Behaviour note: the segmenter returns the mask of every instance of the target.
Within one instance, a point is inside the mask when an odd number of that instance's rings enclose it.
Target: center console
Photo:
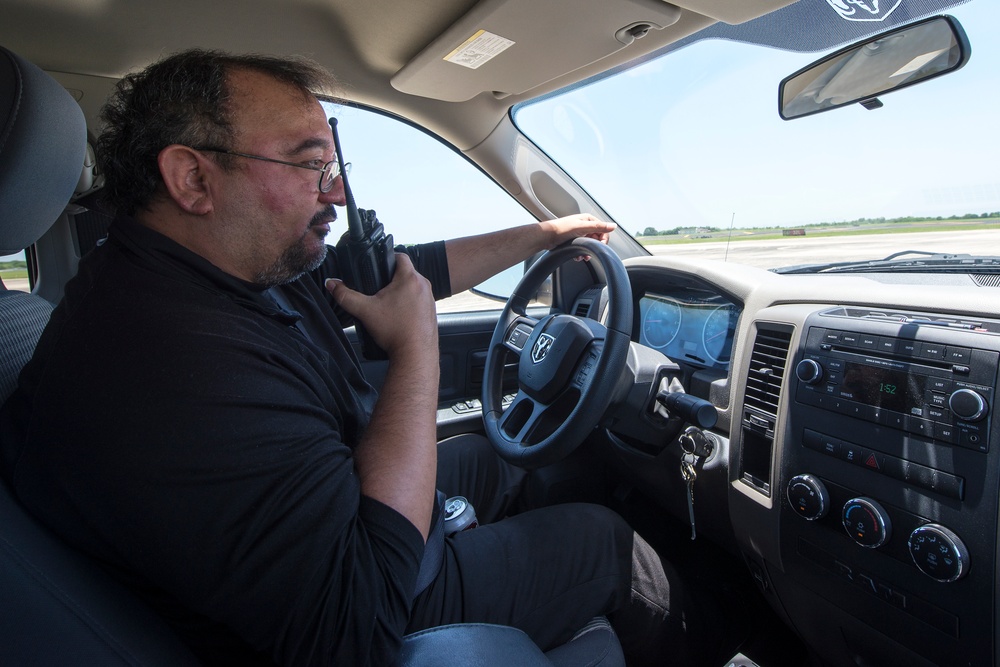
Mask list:
[[[766,490],[780,513],[780,567],[772,569],[769,581],[790,621],[814,646],[828,645],[845,662],[879,665],[994,665],[997,510],[1000,480],[1000,446],[997,389],[1000,336],[999,323],[839,306],[810,314],[788,359],[784,397],[788,416],[774,482]]]

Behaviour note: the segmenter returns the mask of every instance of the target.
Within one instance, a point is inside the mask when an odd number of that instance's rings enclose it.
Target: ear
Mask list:
[[[195,215],[203,215],[209,213],[214,209],[209,182],[212,170],[218,170],[217,166],[200,153],[186,146],[174,144],[166,147],[158,154],[158,166],[166,189],[171,199],[185,212]]]

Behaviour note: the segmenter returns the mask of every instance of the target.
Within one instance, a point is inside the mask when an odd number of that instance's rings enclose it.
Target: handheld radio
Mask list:
[[[377,220],[375,210],[358,209],[349,185],[337,129],[337,119],[332,117],[329,121],[332,131],[337,158],[345,193],[348,230],[346,241],[338,244],[338,253],[343,251],[342,264],[345,269],[344,281],[348,287],[368,295],[374,295],[391,281],[395,270],[395,256],[392,236],[385,234],[383,225]],[[362,343],[362,353],[365,358],[375,360],[386,359],[387,356],[361,324],[357,322],[356,327]]]

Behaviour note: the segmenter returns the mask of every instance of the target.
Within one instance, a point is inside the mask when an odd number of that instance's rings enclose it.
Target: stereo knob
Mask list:
[[[879,547],[887,542],[891,534],[891,523],[887,512],[881,505],[872,499],[860,497],[849,500],[844,504],[842,515],[842,523],[849,536],[861,546],[874,549]]]
[[[801,381],[807,384],[814,384],[820,381],[823,376],[823,366],[813,359],[803,359],[796,366],[795,373],[797,378]]]
[[[953,532],[942,525],[931,523],[916,528],[909,537],[908,548],[915,565],[925,574],[938,581],[946,583],[957,581],[967,573],[970,559],[968,550],[960,538]]]
[[[809,474],[795,475],[789,482],[786,491],[787,498],[792,508],[797,514],[810,521],[821,519],[828,513],[830,505],[830,497],[825,485],[817,478]]]
[[[988,411],[988,407],[986,401],[982,395],[970,389],[962,388],[953,392],[949,398],[949,407],[954,414],[961,419],[967,421],[977,421],[985,417]]]

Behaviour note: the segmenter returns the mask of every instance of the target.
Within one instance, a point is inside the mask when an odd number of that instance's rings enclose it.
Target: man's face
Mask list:
[[[265,161],[233,157],[234,167],[226,181],[228,188],[220,193],[220,219],[243,268],[242,273],[256,283],[269,286],[289,282],[320,264],[326,255],[325,239],[336,216],[333,204],[343,204],[343,182],[338,176],[330,193],[319,191],[320,172]],[[331,132],[326,115],[318,101],[295,88],[259,73],[239,71],[232,74],[230,80],[233,97],[235,138],[231,150],[294,163],[320,167],[335,157]]]

